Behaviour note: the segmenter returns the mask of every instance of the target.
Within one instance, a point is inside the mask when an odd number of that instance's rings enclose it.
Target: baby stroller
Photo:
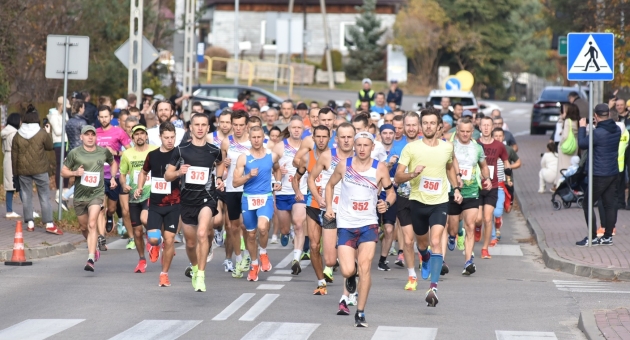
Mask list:
[[[564,178],[564,180],[556,189],[552,196],[551,200],[554,210],[560,210],[564,206],[565,210],[571,207],[572,203],[576,203],[581,209],[584,198],[584,191],[581,185],[583,181],[584,177],[583,169],[580,168],[577,172],[570,176],[565,176],[566,169],[559,170]],[[556,196],[559,196],[560,200],[556,199]]]

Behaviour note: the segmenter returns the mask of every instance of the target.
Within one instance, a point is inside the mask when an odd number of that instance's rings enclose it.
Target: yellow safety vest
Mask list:
[[[619,172],[623,172],[625,161],[625,151],[628,145],[630,134],[627,129],[623,129],[620,140],[618,154],[618,162]]]

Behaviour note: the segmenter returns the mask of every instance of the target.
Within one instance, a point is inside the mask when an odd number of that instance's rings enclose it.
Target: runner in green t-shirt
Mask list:
[[[479,195],[480,187],[478,179],[479,175],[483,180],[485,187],[490,188],[492,184],[489,178],[489,171],[482,146],[478,144],[471,138],[473,133],[474,128],[472,122],[469,118],[464,117],[460,121],[457,127],[457,137],[454,142],[454,154],[458,161],[460,173],[458,175],[464,183],[460,191],[463,198],[462,202],[458,204],[454,199],[451,192],[448,211],[448,247],[451,251],[455,249],[455,242],[461,215],[465,226],[465,261],[464,270],[462,274],[467,275],[474,273],[476,269],[472,257],[472,251],[474,244],[474,234],[475,222],[480,204]]]
[[[143,226],[146,225],[148,217],[148,199],[150,195],[150,173],[149,173],[142,192],[136,191],[139,174],[141,173],[147,154],[151,151],[157,149],[157,146],[148,144],[148,135],[146,129],[143,125],[137,125],[132,128],[133,147],[124,151],[122,155],[120,169],[120,180],[122,187],[121,195],[130,195],[129,200],[129,209],[127,210],[133,231],[133,235],[135,243],[140,259],[138,264],[134,271],[137,273],[144,273],[147,265],[144,253],[144,247]],[[127,176],[132,176],[128,182]]]
[[[102,207],[104,196],[104,163],[111,164],[111,172],[116,174],[118,166],[109,150],[96,145],[96,129],[90,125],[85,125],[81,131],[81,138],[83,145],[72,150],[68,154],[62,169],[62,176],[66,178],[75,177],[75,189],[73,202],[76,215],[82,232],[88,243],[88,261],[83,270],[94,272],[94,263],[100,258],[100,253],[97,248],[97,220]],[[110,181],[111,189],[115,189],[117,185],[116,181]]]

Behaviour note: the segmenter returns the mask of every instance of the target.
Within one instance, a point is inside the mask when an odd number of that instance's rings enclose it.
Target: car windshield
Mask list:
[[[561,102],[568,102],[568,94],[571,92],[569,91],[557,89],[547,89],[542,92],[539,101]]]
[[[473,98],[469,97],[449,97],[451,102],[451,105],[458,103],[462,104],[464,106],[475,106]],[[441,105],[441,101],[443,97],[433,97],[429,100],[433,106],[440,105]]]

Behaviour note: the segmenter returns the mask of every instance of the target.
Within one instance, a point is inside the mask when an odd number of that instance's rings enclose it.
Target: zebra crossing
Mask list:
[[[31,340],[42,340],[57,335],[63,338],[73,338],[72,328],[83,322],[92,322],[96,320],[82,319],[29,319],[4,329],[0,330],[0,340],[26,339]],[[201,320],[143,320],[135,325],[117,334],[112,334],[109,340],[166,340],[177,339],[207,321]],[[240,339],[245,340],[307,340],[312,336],[317,338],[317,331],[322,324],[316,323],[260,322],[254,326]],[[434,340],[439,332],[437,328],[378,326],[374,330],[369,329],[354,336],[372,340],[387,340],[392,339],[403,340],[407,339],[422,340]],[[495,330],[496,340],[557,340],[555,333],[549,332],[507,331]],[[347,328],[350,333],[352,328]],[[212,320],[217,321],[215,316]]]
[[[577,281],[557,280],[553,280],[554,284],[559,291],[563,291],[579,293],[603,293],[626,294],[630,294],[630,290],[620,290],[616,287],[614,283],[609,282],[587,281]]]

